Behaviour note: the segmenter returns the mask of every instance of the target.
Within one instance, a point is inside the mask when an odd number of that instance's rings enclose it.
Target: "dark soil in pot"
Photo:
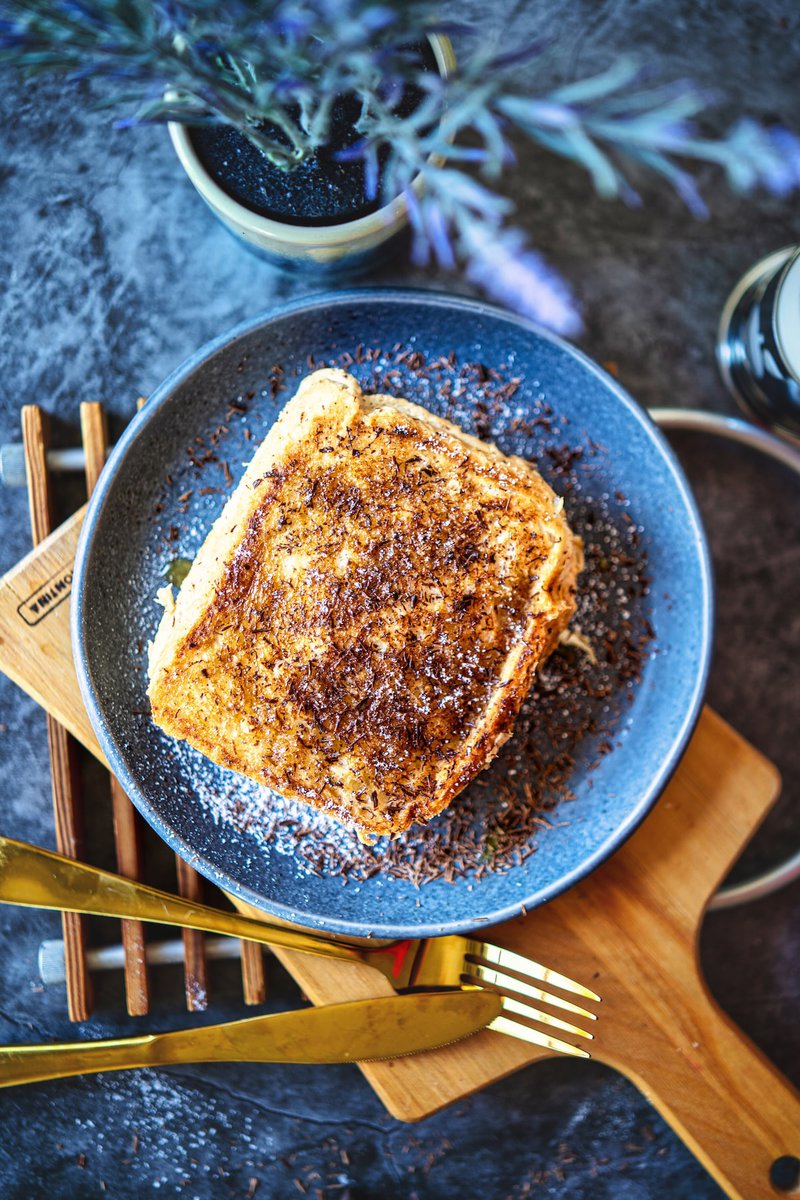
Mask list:
[[[381,205],[380,199],[366,199],[364,164],[360,161],[338,162],[337,155],[361,138],[354,126],[360,111],[360,103],[354,95],[342,97],[334,107],[330,144],[289,173],[271,164],[247,138],[232,127],[225,125],[199,126],[190,131],[191,142],[206,172],[229,195],[240,204],[261,216],[284,223],[301,226],[324,226],[352,221],[376,211]],[[408,85],[398,108],[404,115],[413,112],[422,99],[422,92],[416,86]],[[414,47],[425,70],[438,71],[437,63],[428,42]],[[272,137],[281,137],[279,131],[271,130]]]

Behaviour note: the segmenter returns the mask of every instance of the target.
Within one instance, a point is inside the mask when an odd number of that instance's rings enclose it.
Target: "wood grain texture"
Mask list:
[[[77,782],[75,750],[67,730],[48,712],[47,724],[56,843],[61,854],[76,858],[81,855],[81,818]],[[38,547],[52,531],[52,507],[47,468],[48,437],[45,417],[37,405],[25,405],[22,410],[22,425],[33,548]],[[69,1016],[72,1021],[84,1021],[89,1018],[92,1006],[91,984],[86,957],[87,919],[76,914],[62,914],[62,924],[65,948],[66,986]]]
[[[37,405],[24,405],[21,414],[30,520],[33,544],[35,548],[52,532],[52,506],[46,457],[49,446],[46,416]]]
[[[109,780],[113,817],[113,824],[118,873],[135,880],[142,880],[140,844],[139,816],[118,780],[112,773]],[[140,920],[122,920],[121,925],[122,942],[124,950],[124,967],[127,1012],[133,1016],[144,1016],[149,1010],[150,997],[144,925]]]
[[[184,949],[184,972],[186,1003],[188,1011],[204,1011],[208,1005],[208,972],[204,934],[198,931],[184,928],[182,934]],[[183,859],[175,857],[179,894],[186,899],[203,903],[203,890],[202,879]]]
[[[109,778],[117,868],[120,873],[134,880],[141,880],[140,832],[140,817],[117,779],[111,772]],[[144,926],[141,921],[126,920],[120,923],[124,953],[124,970],[127,1013],[134,1016],[145,1015],[149,1010],[149,986],[146,956]],[[105,464],[108,444],[107,422],[102,405],[96,402],[83,402],[80,407],[81,436],[85,457],[85,474],[87,494],[90,498]]]
[[[30,695],[101,761],[105,761],[82,704],[71,651],[69,619],[69,600],[75,551],[85,514],[85,507],[74,514],[27,555],[0,580],[0,670]]]
[[[255,943],[246,941],[241,941],[241,965],[244,1001],[247,1005],[257,1005],[265,1003],[267,998],[267,988],[262,946]]]
[[[87,494],[90,498],[105,464],[108,445],[107,421],[102,405],[97,402],[82,402],[80,408],[81,438],[85,456],[85,474]]]

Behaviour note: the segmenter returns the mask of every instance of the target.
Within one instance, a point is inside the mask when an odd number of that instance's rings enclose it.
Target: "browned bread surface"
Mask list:
[[[404,399],[363,395],[357,381],[343,372],[327,368],[307,377],[266,438],[201,548],[173,606],[170,597],[150,653],[150,697],[155,723],[219,763],[355,826],[362,836],[395,835],[441,811],[495,755],[509,735],[537,664],[551,651],[574,612],[574,590],[583,555],[562,514],[562,503],[529,463],[508,457]]]

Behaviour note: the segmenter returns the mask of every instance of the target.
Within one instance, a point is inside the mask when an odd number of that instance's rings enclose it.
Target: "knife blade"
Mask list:
[[[0,1087],[55,1078],[137,1067],[220,1061],[304,1063],[341,1063],[393,1058],[429,1050],[463,1039],[489,1025],[502,1012],[502,999],[498,993],[477,989],[375,998],[263,1016],[186,1030],[128,1038],[49,1045],[0,1046]]]

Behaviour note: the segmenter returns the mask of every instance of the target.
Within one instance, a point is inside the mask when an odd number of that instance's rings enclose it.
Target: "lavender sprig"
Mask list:
[[[290,171],[326,142],[334,99],[344,92],[371,90],[383,79],[402,81],[409,74],[408,44],[433,31],[431,0],[406,0],[395,8],[372,0],[224,0],[44,0],[0,0],[0,62],[30,73],[51,72],[74,80],[89,77],[108,81],[115,87],[117,103],[134,105],[132,112],[117,123],[123,126],[173,120],[198,124],[212,118],[240,129],[275,165]]]
[[[468,277],[501,301],[563,333],[579,330],[578,312],[563,282],[508,221],[514,205],[493,189],[514,158],[513,139],[520,135],[586,169],[599,196],[641,203],[633,178],[647,171],[664,180],[697,217],[708,212],[690,167],[707,162],[722,169],[731,187],[746,194],[761,186],[782,197],[800,186],[800,139],[791,132],[743,118],[719,138],[706,135],[696,126],[709,101],[692,83],[652,84],[635,58],[621,57],[602,73],[541,92],[534,84],[546,45],[540,42],[497,53],[481,47],[461,56],[458,75],[447,79],[421,69],[413,46],[434,32],[448,32],[433,0],[173,0],[0,0],[0,63],[33,73],[47,71],[75,80],[88,77],[109,82],[117,104],[133,108],[117,125],[170,121],[228,123],[242,131],[277,168],[291,170],[327,143],[336,99],[348,92],[360,98],[359,141],[341,156],[364,159],[367,191],[384,202],[404,195],[415,236],[415,258],[451,269],[463,258]],[[422,92],[423,100],[411,114],[399,107],[410,83]]]
[[[720,138],[702,136],[693,121],[707,106],[707,99],[693,84],[647,85],[637,60],[625,57],[599,75],[534,96],[521,92],[517,60],[526,53],[519,50],[513,59],[477,56],[467,61],[456,80],[418,79],[428,96],[414,117],[405,120],[375,97],[361,122],[362,142],[348,152],[377,162],[382,147],[388,156],[382,198],[405,194],[420,261],[432,253],[445,268],[459,255],[467,261],[467,274],[496,298],[559,332],[574,333],[579,327],[578,315],[563,283],[540,256],[525,250],[523,235],[506,224],[511,207],[488,187],[514,159],[512,135],[518,132],[587,170],[599,196],[638,205],[641,200],[629,177],[630,168],[646,169],[668,182],[695,216],[707,216],[707,208],[687,164],[704,161],[722,168],[732,188],[745,194],[761,186],[780,196],[800,187],[800,138],[779,127],[767,128],[745,117]],[[484,181],[481,185],[460,170],[458,163],[475,164]],[[415,177],[425,182],[421,197],[411,189]],[[434,165],[445,158],[447,168]]]

